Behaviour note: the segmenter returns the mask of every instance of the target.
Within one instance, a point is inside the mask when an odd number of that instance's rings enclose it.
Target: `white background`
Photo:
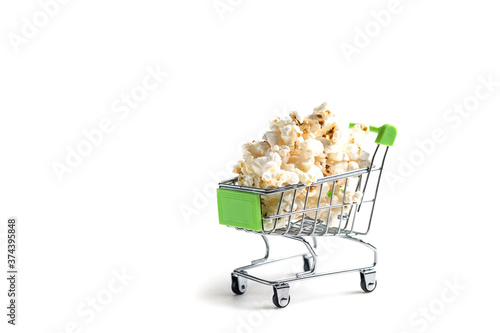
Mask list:
[[[7,284],[1,278],[1,332],[160,332],[181,331],[214,332],[259,332],[309,330],[409,332],[482,331],[496,326],[499,270],[497,265],[499,225],[496,169],[500,99],[500,87],[481,87],[480,77],[500,82],[499,8],[493,1],[402,1],[387,25],[381,28],[370,13],[388,9],[389,1],[220,1],[231,9],[218,13],[212,1],[70,1],[60,7],[43,28],[15,48],[12,35],[22,36],[22,27],[42,10],[37,0],[24,0],[0,4],[0,110],[0,216],[1,268],[5,271],[6,225],[9,215],[19,219],[19,264],[18,326],[6,325]],[[379,248],[378,288],[368,295],[360,291],[358,274],[311,280],[292,286],[290,306],[277,310],[271,302],[272,288],[251,282],[244,296],[234,296],[230,289],[230,271],[264,254],[259,237],[219,226],[214,195],[216,180],[227,176],[228,167],[239,158],[241,143],[257,137],[275,115],[295,109],[305,115],[324,101],[345,121],[395,125],[400,133],[387,159],[387,171],[381,186],[371,233],[365,239]],[[96,129],[103,119],[110,119],[115,126],[60,182],[53,168],[54,162],[65,163],[68,146],[74,149],[86,139],[82,132]],[[113,103],[142,83],[148,67],[170,73],[124,120],[113,109]],[[349,245],[333,242],[332,261],[353,265],[357,254]],[[106,303],[100,310],[83,316],[77,312],[96,296]],[[132,279],[121,289],[112,274],[124,270]],[[446,110],[466,102],[471,111],[459,116]],[[360,43],[359,29],[373,28],[366,46]],[[357,47],[357,52],[347,58],[341,50],[342,42]],[[429,145],[435,129],[441,129],[446,139]],[[285,254],[290,250],[282,239],[271,239]],[[451,282],[466,288],[455,293],[448,289]],[[425,319],[418,312],[430,307],[431,318]],[[416,142],[428,142],[425,156]],[[291,272],[285,264],[273,273]],[[110,294],[110,283],[121,291]],[[475,98],[476,89],[483,94],[482,100]],[[370,262],[369,253],[359,259]]]

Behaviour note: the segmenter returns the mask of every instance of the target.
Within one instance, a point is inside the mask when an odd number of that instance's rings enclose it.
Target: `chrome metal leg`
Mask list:
[[[298,236],[286,236],[286,235],[283,237],[300,241],[305,245],[308,250],[310,254],[310,258],[308,255],[307,257],[312,259],[312,262],[309,263],[310,266],[308,271],[296,274],[297,278],[302,277],[308,275],[314,274],[316,270],[317,258],[317,254],[315,250],[317,247],[317,242],[314,236],[313,238],[313,242],[314,246],[310,246],[312,245],[302,237]]]
[[[266,248],[266,253],[264,257],[262,258],[251,261],[252,264],[256,264],[261,263],[266,261],[269,257],[270,250],[269,241],[266,235],[261,235],[263,240],[264,240]]]
[[[347,235],[341,235],[337,236],[340,237],[344,239],[348,239],[349,240],[354,241],[363,245],[369,248],[373,251],[374,255],[374,261],[372,266],[370,267],[372,268],[376,266],[378,258],[377,249],[372,245],[360,239]]]

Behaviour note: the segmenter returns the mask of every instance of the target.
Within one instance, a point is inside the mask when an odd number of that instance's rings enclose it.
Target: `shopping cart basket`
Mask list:
[[[269,189],[246,187],[237,185],[237,178],[221,182],[217,191],[219,222],[224,225],[261,235],[265,243],[266,251],[263,258],[252,261],[250,265],[237,268],[231,274],[233,292],[238,295],[245,293],[247,286],[247,279],[273,287],[273,303],[280,308],[286,307],[290,302],[289,283],[294,281],[329,275],[359,271],[361,280],[361,288],[366,292],[372,292],[377,284],[375,266],[377,262],[377,251],[374,246],[354,236],[365,235],[369,232],[384,163],[389,147],[393,145],[397,132],[394,126],[386,124],[380,127],[370,126],[370,131],[378,133],[375,141],[376,147],[368,167],[322,178],[309,185],[298,184]],[[343,270],[318,272],[316,268],[318,260],[316,236],[334,236],[353,241],[372,250],[374,255],[373,264],[368,266]],[[303,257],[304,271],[282,279],[271,281],[249,274],[247,271],[256,267],[300,256]],[[269,258],[270,247],[267,235],[277,235],[302,242],[309,252],[288,257]],[[342,195],[342,202],[334,202],[332,193],[347,192],[348,186],[352,188],[353,184],[356,192],[362,192],[361,200],[346,200],[346,195]],[[262,200],[278,200],[277,211],[272,213],[262,213]],[[357,222],[355,227],[356,216],[362,208],[367,210],[364,223]],[[298,193],[305,193],[304,204],[299,207],[295,202]],[[327,204],[321,202],[322,192],[328,188],[327,194],[330,200]],[[367,190],[368,184],[375,184],[370,194]],[[312,244],[304,238],[308,236],[312,238]],[[380,149],[381,145],[385,147],[385,151],[379,153]],[[310,197],[314,202],[308,201]],[[350,124],[351,129],[355,124]]]

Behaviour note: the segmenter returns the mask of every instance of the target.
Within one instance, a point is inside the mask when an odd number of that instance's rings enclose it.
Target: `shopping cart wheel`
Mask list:
[[[237,295],[241,295],[244,294],[247,288],[247,279],[236,275],[233,272],[231,275],[232,284],[231,282],[231,288],[233,292]]]
[[[361,287],[363,291],[367,292],[371,292],[376,289],[377,284],[376,275],[376,271],[374,270],[369,270],[365,271],[360,271],[361,283]]]
[[[289,291],[290,288],[288,284],[284,283],[276,285],[273,286],[274,293],[272,299],[275,306],[279,308],[283,308],[287,306],[290,302],[290,298]]]
[[[310,257],[308,257],[304,255],[303,258],[304,263],[303,268],[305,272],[307,272],[311,270],[311,262],[312,258]]]

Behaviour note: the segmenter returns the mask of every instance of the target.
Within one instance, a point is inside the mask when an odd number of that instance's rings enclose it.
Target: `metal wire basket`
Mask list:
[[[359,271],[361,278],[361,288],[368,293],[376,288],[376,276],[374,268],[377,262],[377,252],[375,247],[354,236],[366,235],[370,229],[384,163],[389,147],[393,145],[397,132],[393,125],[385,125],[378,128],[370,126],[370,131],[378,133],[375,143],[377,144],[369,167],[325,177],[309,185],[298,184],[269,189],[246,187],[237,185],[237,178],[221,182],[217,191],[219,219],[220,224],[261,235],[266,245],[266,254],[264,258],[252,261],[250,265],[237,268],[232,273],[232,291],[239,295],[246,291],[248,279],[274,287],[273,303],[278,307],[286,307],[290,301],[288,282],[320,276]],[[374,255],[373,265],[340,271],[317,272],[316,236],[336,236],[356,242],[370,248]],[[297,273],[295,277],[271,281],[248,274],[247,270],[266,264],[297,257],[302,255],[304,262],[304,272]],[[267,235],[277,235],[302,242],[309,249],[307,253],[286,257],[270,259],[269,254],[270,249]],[[363,223],[355,223],[358,213],[362,207],[370,211]],[[267,209],[270,202],[277,203],[277,212],[271,212]],[[334,202],[334,194],[341,192],[342,202]],[[312,236],[312,245],[303,237]],[[306,198],[299,203],[296,199],[300,196]],[[368,192],[369,184],[374,184],[373,190]],[[381,145],[386,148],[384,152],[379,152]],[[362,194],[354,198],[352,193]]]

